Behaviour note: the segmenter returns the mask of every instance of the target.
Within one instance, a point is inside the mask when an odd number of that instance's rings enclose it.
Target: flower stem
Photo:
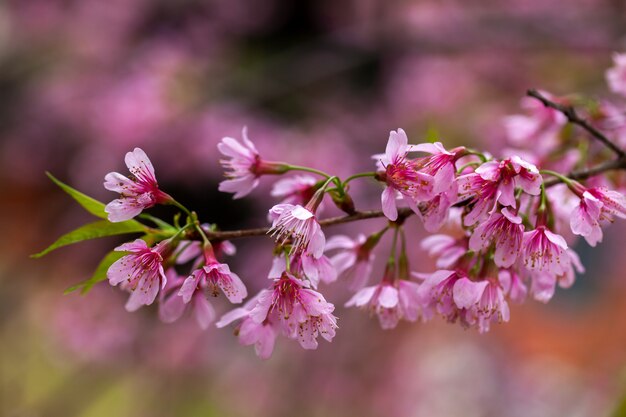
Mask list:
[[[358,178],[369,177],[374,177],[376,176],[376,172],[362,172],[364,173],[360,173],[350,176],[343,181],[343,185],[345,186],[346,185],[351,181]]]
[[[320,170],[313,168],[301,166],[285,164],[287,168],[287,171],[299,171],[308,172],[323,176],[323,177],[327,178],[331,178],[331,175],[328,174]]]

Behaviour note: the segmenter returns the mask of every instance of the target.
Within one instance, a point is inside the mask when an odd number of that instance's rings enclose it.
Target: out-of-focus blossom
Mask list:
[[[177,321],[184,314],[186,310],[190,309],[199,326],[204,330],[208,329],[210,324],[215,320],[216,314],[214,309],[207,297],[206,292],[200,291],[195,291],[192,296],[190,301],[186,302],[179,294],[180,289],[185,281],[185,277],[179,276],[173,268],[166,270],[167,282],[166,286],[161,292],[161,297],[159,305],[159,318],[166,323],[171,323]]]
[[[396,327],[400,319],[411,321],[416,321],[420,314],[421,307],[417,292],[419,285],[413,282],[400,279],[394,282],[384,279],[379,285],[362,288],[344,305],[347,307],[353,307],[366,308],[373,314],[377,314],[382,329],[391,329]]]
[[[295,176],[281,179],[274,183],[270,194],[274,197],[281,198],[281,203],[296,205],[305,205],[313,196],[316,190],[315,186],[318,182],[315,177],[308,175],[297,175]]]
[[[626,96],[626,53],[615,53],[613,56],[613,60],[614,66],[606,71],[606,79],[610,90],[616,93]]]
[[[489,218],[484,222],[478,225],[471,235],[469,242],[469,249],[473,251],[478,251],[486,249],[493,243],[495,243],[495,252],[494,261],[498,266],[506,268],[511,266],[516,260],[521,247],[524,230],[521,217],[508,207],[504,207],[500,212],[493,212]]]
[[[151,248],[142,239],[138,239],[133,242],[123,244],[117,247],[115,251],[131,252],[124,256],[111,265],[107,272],[107,277],[111,285],[115,286],[121,283],[123,289],[132,292],[125,307],[129,311],[135,311],[143,305],[149,305],[153,303],[160,289],[165,287],[167,281],[162,264],[164,252],[168,249],[169,242],[164,241]]]
[[[260,176],[270,174],[282,174],[288,169],[285,165],[264,161],[260,156],[253,142],[249,140],[247,133],[247,127],[244,127],[242,131],[243,144],[239,143],[236,139],[229,137],[224,137],[218,145],[218,149],[222,154],[231,159],[223,159],[219,161],[227,171],[224,175],[228,178],[219,184],[219,190],[223,192],[234,193],[233,198],[237,199],[246,196],[258,185]]]
[[[518,273],[512,269],[502,269],[498,274],[498,280],[504,292],[509,298],[511,300],[517,303],[523,303],[528,293],[527,287]]]
[[[132,176],[130,179],[116,172],[109,173],[105,177],[104,187],[108,190],[120,193],[121,197],[113,201],[106,205],[105,210],[108,214],[108,219],[112,222],[119,222],[131,219],[139,214],[145,209],[152,207],[157,204],[161,204],[171,202],[172,198],[167,194],[159,190],[155,176],[155,172],[151,162],[143,150],[139,148],[135,148],[133,152],[128,152],[125,157],[125,162]]]
[[[417,171],[414,161],[406,159],[408,152],[412,151],[412,146],[408,146],[408,139],[403,129],[396,131],[391,131],[387,145],[385,155],[375,155],[374,158],[378,159],[384,171],[381,175],[386,183],[386,187],[381,196],[382,208],[385,215],[389,220],[395,221],[398,215],[396,202],[397,194],[401,194],[410,207],[417,211],[416,202],[421,201],[426,201],[432,198],[433,186],[433,176]]]
[[[425,278],[419,287],[418,292],[423,308],[423,313],[425,318],[430,319],[435,312],[440,314],[449,321],[454,321],[459,318],[462,313],[459,308],[455,303],[453,296],[454,287],[460,279],[466,278],[465,272],[458,270],[440,270],[430,274],[413,274],[419,278]]]
[[[436,266],[439,268],[451,268],[468,250],[466,238],[458,239],[448,235],[440,234],[429,236],[423,239],[420,244],[420,247],[428,252],[430,257],[437,257]]]
[[[559,143],[558,136],[563,126],[567,123],[567,119],[563,114],[556,110],[543,105],[542,103],[535,99],[530,97],[524,97],[521,101],[521,107],[527,111],[530,115],[517,115],[509,116],[504,119],[504,124],[508,138],[514,145],[526,148],[532,148],[534,152],[543,155],[547,154],[553,150]],[[541,91],[542,95],[551,100],[556,100],[553,96],[547,92]]]
[[[318,258],[306,253],[295,253],[290,259],[290,271],[296,275],[305,277],[309,282],[311,287],[316,289],[321,281],[325,283],[333,283],[337,278],[337,272],[329,258],[323,255]],[[268,278],[273,279],[279,279],[286,270],[286,258],[281,256],[274,258]]]
[[[233,310],[223,315],[216,324],[217,328],[222,328],[237,320],[242,320],[236,327],[235,334],[239,337],[239,341],[243,346],[254,345],[257,356],[263,359],[268,359],[272,354],[276,338],[279,334],[280,330],[274,322],[269,318],[260,323],[252,319],[250,314],[257,304],[260,296],[267,290],[264,290],[252,298],[242,307]]]
[[[335,268],[338,275],[342,276],[351,281],[350,288],[355,291],[359,290],[365,286],[370,277],[375,256],[370,245],[366,245],[367,240],[364,234],[360,234],[354,239],[344,235],[337,235],[333,236],[328,240],[325,250],[328,251],[339,249],[339,251],[329,259]]]
[[[325,244],[325,236],[317,220],[313,211],[299,205],[283,204],[278,204],[270,209],[270,215],[273,221],[270,233],[283,243],[292,238],[292,252],[304,251],[311,254],[317,258],[322,256]]]

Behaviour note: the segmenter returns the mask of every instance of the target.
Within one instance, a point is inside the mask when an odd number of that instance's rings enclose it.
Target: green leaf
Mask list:
[[[109,236],[140,232],[145,232],[145,226],[134,220],[130,220],[117,223],[112,223],[106,220],[101,220],[80,227],[62,236],[51,245],[42,251],[30,257],[39,258],[56,249],[65,246],[87,240]]]
[[[46,171],[46,175],[57,185],[68,194],[90,213],[97,217],[105,219],[107,218],[107,213],[104,211],[105,205],[97,200],[93,198],[86,195],[62,182],[56,178],[50,173]]]
[[[128,252],[123,252],[111,251],[103,258],[90,278],[82,282],[67,288],[64,292],[65,295],[80,289],[82,295],[86,294],[94,285],[107,279],[107,271],[112,264],[124,256],[128,254]]]

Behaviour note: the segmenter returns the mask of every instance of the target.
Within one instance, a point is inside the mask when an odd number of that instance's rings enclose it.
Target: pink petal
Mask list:
[[[398,295],[398,290],[390,285],[382,285],[382,287],[378,299],[378,304],[385,308],[393,308],[397,306],[399,300]]]
[[[474,282],[465,277],[462,277],[453,285],[453,299],[457,307],[469,309],[479,301],[485,289],[489,283],[486,281]]]
[[[209,301],[205,297],[201,292],[197,292],[193,299],[193,310],[195,318],[199,326],[204,330],[208,329],[211,323],[215,320],[216,314],[214,309]]]
[[[397,220],[398,214],[396,203],[396,191],[391,187],[387,186],[383,192],[381,196],[382,204],[382,208],[383,212],[388,219],[392,221]]]
[[[174,322],[180,318],[183,314],[185,310],[186,306],[181,297],[174,292],[163,301],[159,305],[159,319],[165,323],[170,323]]]

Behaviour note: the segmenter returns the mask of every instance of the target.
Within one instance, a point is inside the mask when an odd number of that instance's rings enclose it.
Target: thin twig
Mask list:
[[[583,180],[602,173],[613,170],[626,170],[626,158],[620,158],[614,160],[605,162],[594,167],[587,169],[574,171],[566,176],[569,178],[575,180]],[[544,182],[546,187],[550,187],[557,184],[561,182],[558,178],[554,178]]]
[[[617,145],[583,118],[579,116],[573,106],[559,104],[548,99],[536,90],[532,89],[528,89],[527,95],[538,100],[545,106],[556,110],[563,114],[567,118],[570,123],[575,124],[579,126],[591,134],[591,136],[603,143],[608,148],[614,152],[620,159],[626,158],[626,152]]]

